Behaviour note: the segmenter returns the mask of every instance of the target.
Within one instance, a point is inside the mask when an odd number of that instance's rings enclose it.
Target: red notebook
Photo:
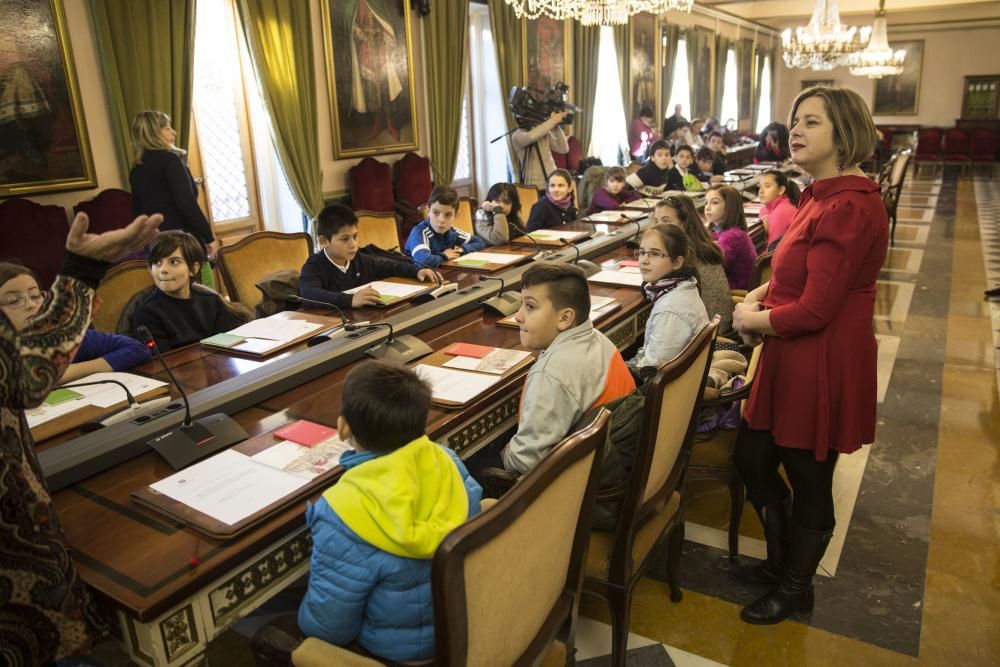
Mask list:
[[[311,447],[327,439],[336,433],[336,429],[325,426],[304,420],[298,420],[276,431],[274,435],[282,439],[291,441],[304,446]]]
[[[476,358],[483,358],[495,350],[497,348],[467,343],[456,343],[444,350],[444,353],[453,356],[462,356]]]
[[[639,260],[623,260],[619,262],[619,267],[639,267]]]

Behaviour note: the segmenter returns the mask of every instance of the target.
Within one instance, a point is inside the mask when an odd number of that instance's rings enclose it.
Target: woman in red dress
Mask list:
[[[795,217],[772,259],[772,280],[749,293],[734,313],[734,326],[748,342],[764,346],[733,458],[764,527],[768,558],[758,565],[735,568],[730,576],[743,584],[769,586],[770,592],[742,610],[743,621],[756,624],[775,624],[798,612],[813,609],[812,578],[830,540],[835,524],[831,482],[838,454],[848,454],[873,441],[875,428],[877,348],[872,325],[876,280],[888,248],[888,218],[876,184],[857,167],[875,149],[876,131],[865,101],[853,90],[818,86],[803,91],[792,105],[790,139],[791,160],[814,178],[814,183],[803,192]],[[792,492],[778,473],[779,465],[784,467]]]

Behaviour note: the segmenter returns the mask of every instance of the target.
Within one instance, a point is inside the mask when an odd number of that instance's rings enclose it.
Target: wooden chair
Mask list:
[[[921,165],[930,164],[933,168],[935,174],[941,166],[941,149],[942,131],[938,128],[927,128],[922,130],[918,134],[917,145],[913,159],[915,172],[914,177],[919,176]]]
[[[965,129],[956,127],[945,131],[942,138],[941,159],[942,165],[960,165],[960,175],[972,170],[972,157],[968,133]]]
[[[431,664],[446,666],[480,666],[537,665],[557,638],[566,645],[566,655],[572,657],[583,565],[591,535],[590,522],[610,413],[602,408],[590,425],[566,438],[530,472],[524,475],[506,495],[448,535],[436,551],[432,567],[432,593],[434,602],[435,656]],[[377,665],[382,664],[310,637],[291,654],[296,667],[318,667],[330,665]],[[505,575],[513,562],[522,564],[515,579]]]
[[[970,131],[971,155],[973,170],[978,166],[984,166],[988,168],[990,181],[993,179],[994,169],[997,151],[997,139],[996,134],[992,129],[984,127],[972,127]]]
[[[359,163],[348,170],[350,183],[351,202],[352,208],[356,211],[394,212],[394,198],[389,165],[381,162],[369,156],[362,159]]]
[[[292,269],[299,270],[313,252],[312,238],[304,232],[288,233],[262,231],[251,234],[233,245],[222,247],[218,253],[218,266],[230,300],[241,303],[252,310],[263,296],[256,285],[264,276],[282,269]]]
[[[16,261],[31,269],[37,275],[39,287],[43,290],[49,289],[62,266],[65,255],[65,246],[69,228],[65,210],[58,205],[42,205],[29,200],[15,197],[0,202],[0,260]]]
[[[695,437],[686,481],[716,480],[727,483],[730,494],[730,514],[728,530],[729,561],[736,562],[739,551],[739,530],[745,502],[745,489],[742,480],[733,463],[734,448],[739,429],[718,429],[709,433],[699,434]],[[750,391],[763,346],[759,345],[753,349],[745,377],[746,383],[736,391],[720,393],[718,397],[703,400],[702,408],[722,408],[739,401],[741,414]],[[681,500],[686,504],[692,499],[686,492]]]
[[[892,169],[889,182],[882,192],[883,199],[891,225],[890,232],[890,245],[894,245],[894,234],[897,221],[897,209],[904,185],[911,151],[907,149],[899,152]]]
[[[748,290],[730,290],[732,301],[736,304],[741,303],[748,292],[769,281],[771,276],[771,260],[774,252],[767,252],[759,255],[755,260],[751,272],[748,285]]]
[[[99,331],[127,335],[131,333],[128,324],[121,320],[126,307],[136,294],[154,285],[147,262],[143,260],[133,260],[117,264],[108,271],[96,290],[96,295],[100,305],[93,317],[93,327]]]
[[[363,247],[372,244],[384,250],[402,250],[395,214],[370,211],[357,211],[359,233],[358,238],[359,247]]]
[[[628,488],[622,500],[617,530],[613,532],[593,531],[585,569],[584,593],[600,597],[609,605],[612,619],[612,666],[625,666],[632,590],[665,543],[669,543],[667,576],[673,602],[679,602],[682,596],[679,584],[679,568],[684,536],[684,516],[681,493],[708,369],[720,320],[718,316],[703,328],[677,357],[660,368],[648,385],[642,425]]]
[[[532,208],[539,198],[539,190],[533,186],[515,183],[513,185],[517,192],[521,206],[521,218],[526,221]]]
[[[430,162],[427,158],[408,151],[392,168],[394,182],[393,187],[395,199],[395,208],[403,217],[404,224],[414,225],[420,222],[424,217],[424,209],[433,187],[431,167]]]
[[[475,199],[468,197],[461,197],[458,204],[458,208],[454,222],[454,226],[471,234],[475,234],[474,223],[474,212],[478,207],[478,203]]]

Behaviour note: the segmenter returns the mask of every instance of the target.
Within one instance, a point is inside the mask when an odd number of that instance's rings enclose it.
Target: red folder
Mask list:
[[[462,356],[476,358],[483,358],[495,350],[497,348],[467,343],[455,343],[445,350],[445,354],[456,356]]]
[[[274,435],[282,439],[291,441],[307,447],[312,447],[334,435],[337,430],[332,428],[304,420],[299,420],[275,431]]]

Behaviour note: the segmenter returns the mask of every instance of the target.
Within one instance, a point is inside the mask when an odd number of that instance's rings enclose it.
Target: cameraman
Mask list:
[[[571,111],[567,109],[550,114],[548,119],[529,129],[518,129],[511,135],[511,140],[519,150],[520,170],[518,174],[521,183],[532,185],[543,191],[547,185],[547,176],[556,168],[552,155],[553,151],[562,154],[568,153],[569,149],[567,137],[560,124]]]

